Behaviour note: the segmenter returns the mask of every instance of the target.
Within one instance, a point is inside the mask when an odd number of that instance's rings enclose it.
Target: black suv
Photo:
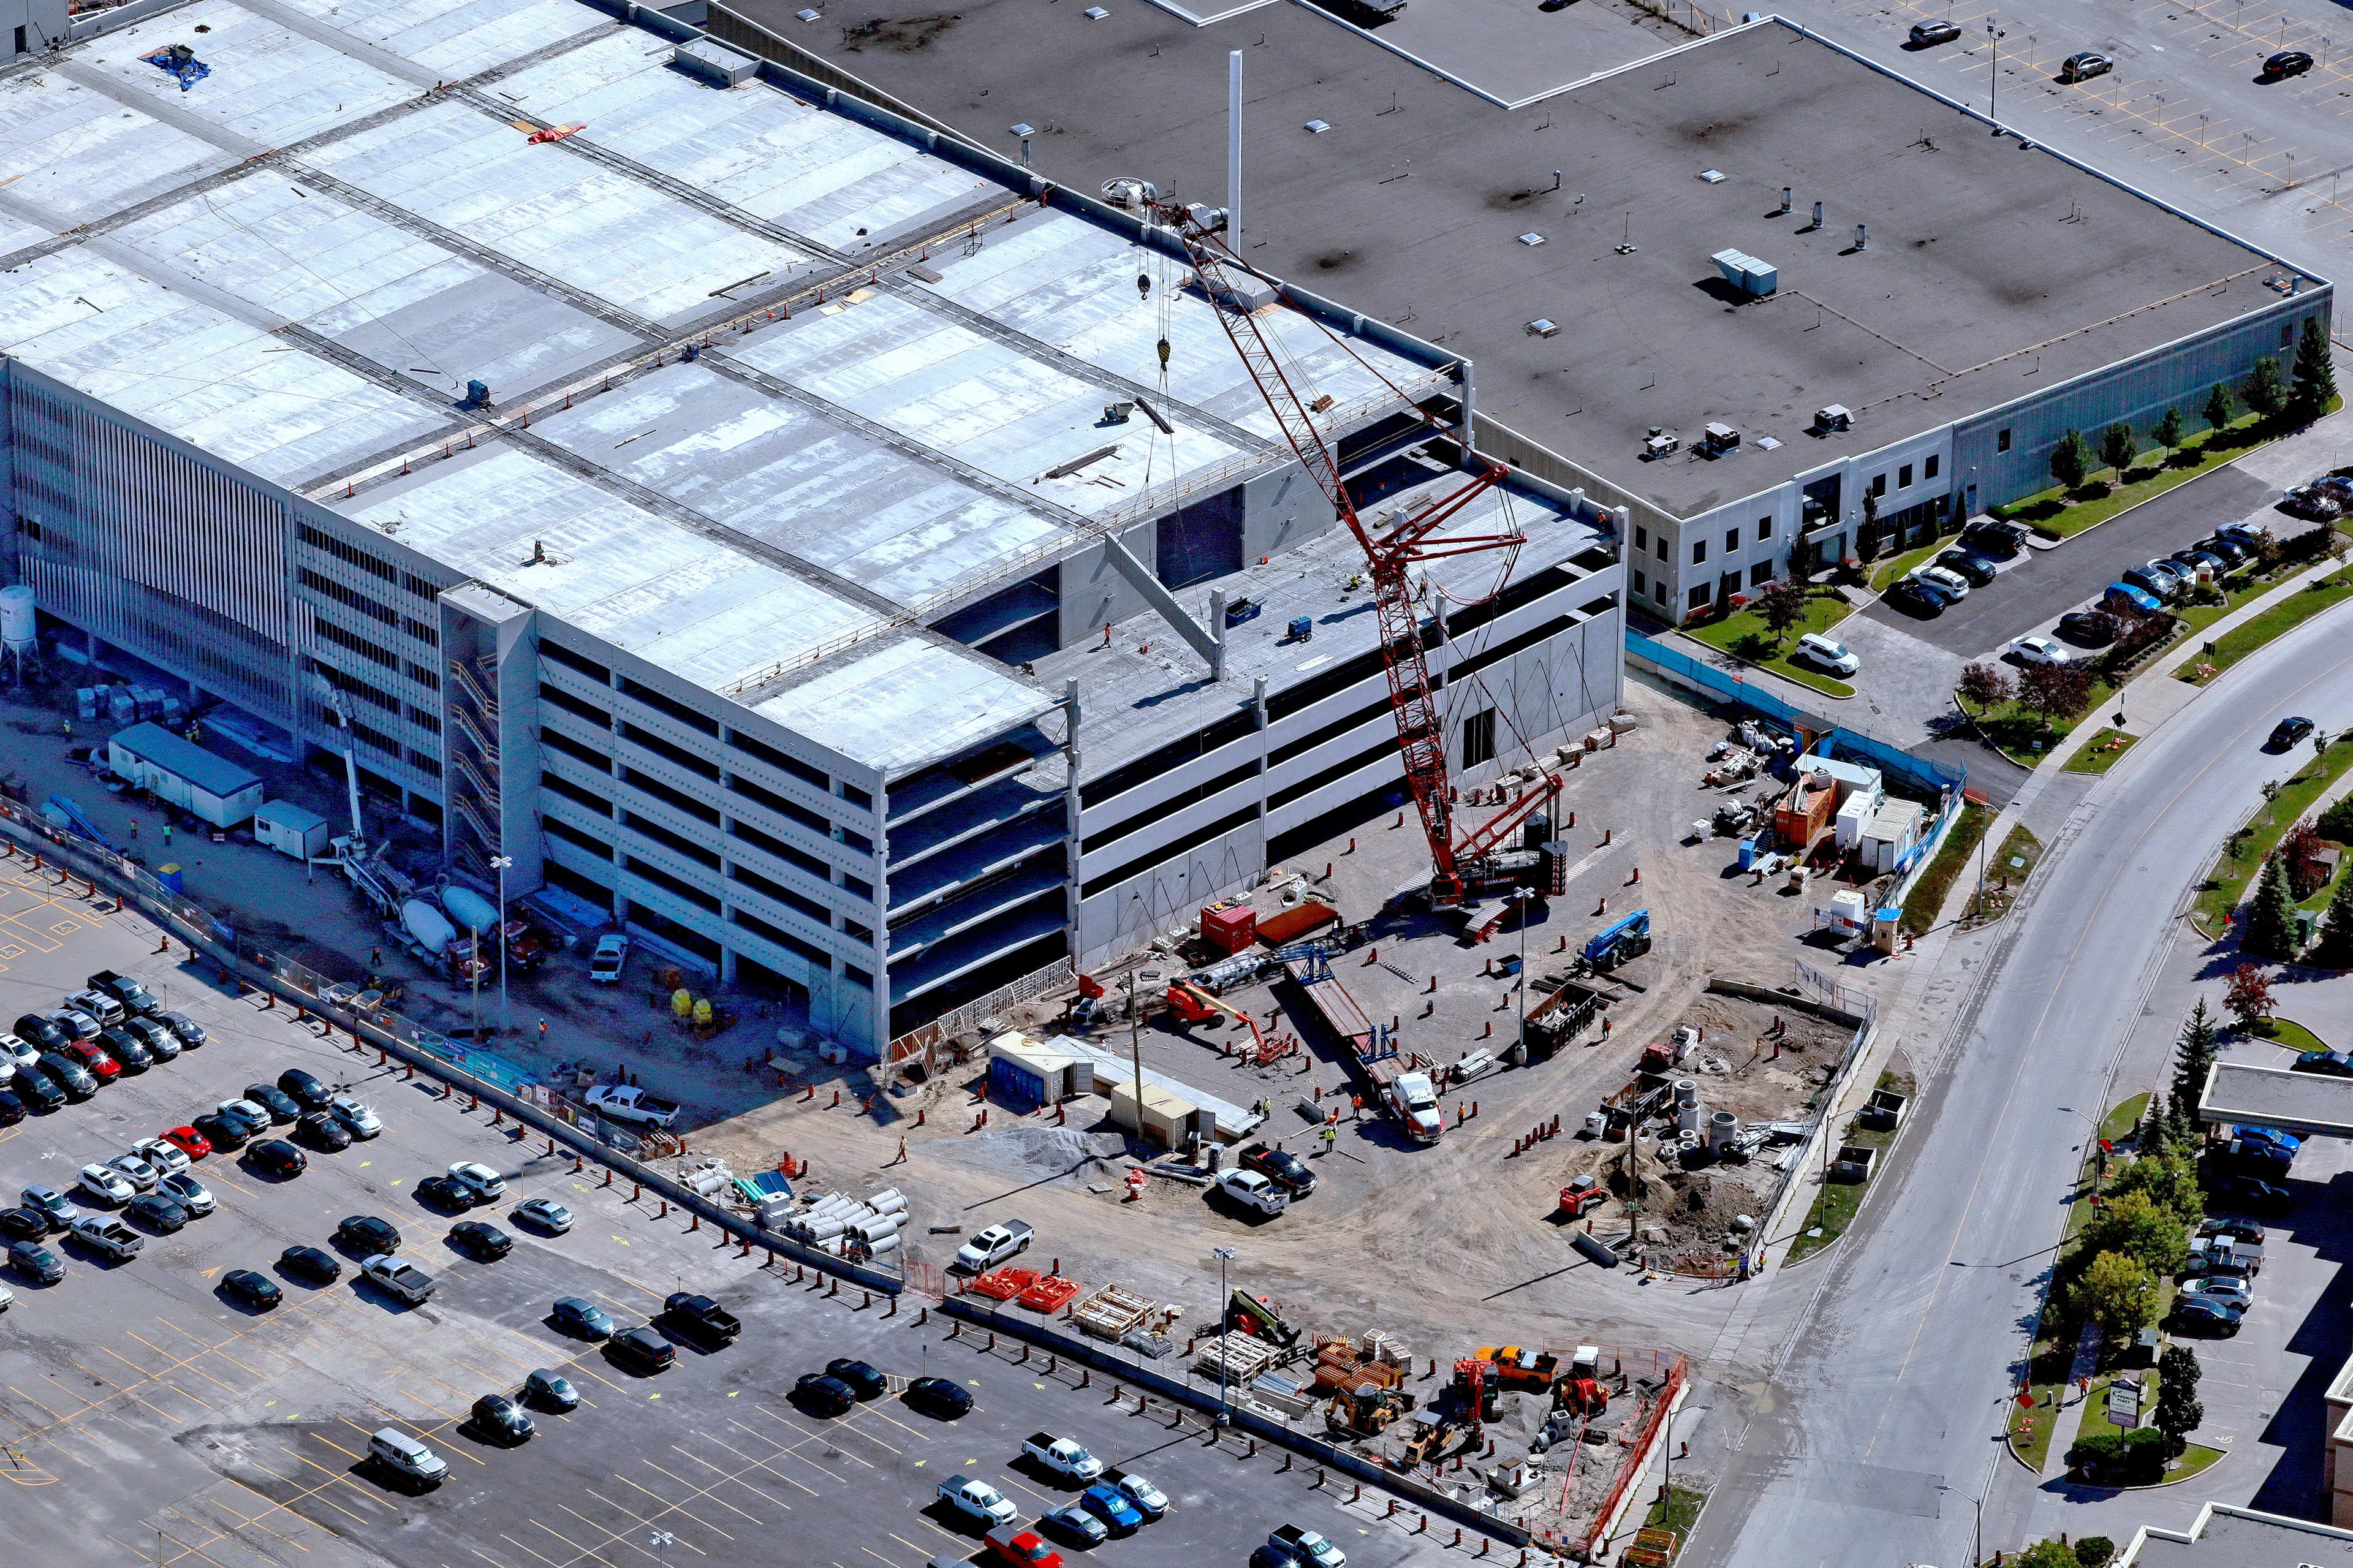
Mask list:
[[[269,1115],[272,1121],[280,1125],[297,1121],[304,1109],[290,1095],[274,1085],[256,1083],[246,1087],[242,1093],[242,1098],[264,1109]]]
[[[316,1076],[303,1069],[294,1068],[281,1073],[277,1079],[277,1087],[306,1110],[319,1110],[326,1109],[332,1096],[333,1090]]]
[[[57,1022],[42,1016],[27,1015],[17,1017],[11,1031],[42,1051],[55,1051],[69,1041],[72,1037]]]
[[[396,1255],[402,1245],[402,1235],[389,1221],[373,1215],[353,1215],[342,1220],[332,1237],[335,1243],[368,1257]]]
[[[129,1072],[144,1072],[154,1064],[154,1058],[147,1049],[142,1038],[118,1026],[102,1029],[98,1043]]]
[[[274,1178],[286,1179],[301,1174],[307,1168],[307,1158],[299,1148],[282,1140],[268,1139],[253,1144],[247,1153],[255,1168],[264,1174]]]

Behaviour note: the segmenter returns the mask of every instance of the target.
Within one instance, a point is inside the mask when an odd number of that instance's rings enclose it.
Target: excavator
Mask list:
[[[1183,979],[1171,982],[1166,993],[1166,1002],[1177,1017],[1187,1025],[1198,1024],[1221,1013],[1239,1019],[1248,1027],[1256,1047],[1255,1059],[1264,1059],[1266,1044],[1263,1036],[1250,1015],[1201,987]]]

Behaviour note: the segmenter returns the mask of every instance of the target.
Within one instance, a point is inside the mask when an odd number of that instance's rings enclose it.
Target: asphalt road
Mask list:
[[[2096,598],[2126,570],[2188,546],[2222,524],[2238,521],[2262,506],[2272,487],[2234,467],[2225,466],[2142,504],[2055,550],[2028,550],[2028,558],[1935,616],[1915,616],[1882,599],[1863,614],[1964,658],[1983,658],[2017,637],[2048,629],[2060,616]],[[2282,516],[2278,531],[2300,531],[2310,524]]]
[[[2336,619],[2323,616],[2242,664],[2147,740],[2085,799],[2057,840],[1956,1026],[1956,1046],[1869,1205],[1823,1266],[1778,1276],[1778,1289],[1802,1300],[1768,1399],[1755,1402],[1689,1550],[1694,1561],[1762,1568],[1967,1561],[1974,1496],[1985,1496],[1988,1544],[2021,1539],[2038,1483],[2001,1452],[2003,1415],[2086,1131],[2077,1110],[2095,1113],[2110,1100],[2111,1073],[2178,930],[2175,919],[2220,834],[2252,810],[2281,764],[2260,743],[2278,717],[2305,710],[2336,728],[2353,717],[2353,659]]]

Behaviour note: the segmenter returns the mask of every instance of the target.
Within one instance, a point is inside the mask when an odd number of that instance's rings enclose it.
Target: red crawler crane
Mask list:
[[[1483,863],[1531,812],[1557,796],[1561,781],[1548,770],[1482,823],[1456,838],[1443,729],[1428,666],[1409,569],[1419,562],[1517,546],[1525,541],[1516,532],[1435,537],[1443,526],[1506,477],[1506,468],[1490,460],[1470,481],[1376,532],[1361,520],[1325,437],[1282,364],[1258,317],[1243,306],[1230,272],[1257,275],[1177,203],[1160,199],[1140,182],[1120,182],[1105,188],[1113,201],[1136,201],[1168,228],[1185,250],[1229,337],[1295,456],[1366,554],[1376,599],[1379,632],[1406,778],[1430,847],[1432,864],[1430,900],[1436,906],[1464,903]],[[1452,440],[1454,433],[1438,418],[1407,401],[1431,430]]]

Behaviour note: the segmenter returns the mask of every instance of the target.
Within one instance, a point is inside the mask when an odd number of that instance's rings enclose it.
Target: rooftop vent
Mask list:
[[[1089,20],[1098,20],[1106,18],[1111,14],[1107,9],[1100,6],[1092,6],[1086,9],[1082,14]]]
[[[1544,338],[1551,338],[1558,335],[1560,329],[1556,323],[1548,319],[1538,318],[1526,323],[1525,329],[1530,334]]]
[[[1532,247],[1546,244],[1546,237],[1539,233],[1531,231],[1517,237],[1518,242],[1525,246]]]
[[[815,22],[821,19],[821,13],[814,9],[801,9],[795,14],[797,18],[806,23]]]
[[[1727,176],[1720,170],[1709,169],[1700,173],[1697,177],[1704,183],[1715,184],[1724,182]]]
[[[1319,119],[1305,122],[1304,129],[1311,133],[1320,133],[1328,131],[1331,127],[1328,121]]]
[[[1778,269],[1775,265],[1736,249],[1727,248],[1711,257],[1727,281],[1746,295],[1756,297],[1770,296],[1778,289]]]
[[[1852,417],[1851,411],[1843,405],[1832,405],[1817,410],[1814,415],[1814,428],[1825,432],[1843,431],[1851,428]]]
[[[706,37],[699,38],[677,47],[673,57],[674,65],[717,85],[732,88],[750,79],[756,74],[758,62],[754,58],[723,46]]]

